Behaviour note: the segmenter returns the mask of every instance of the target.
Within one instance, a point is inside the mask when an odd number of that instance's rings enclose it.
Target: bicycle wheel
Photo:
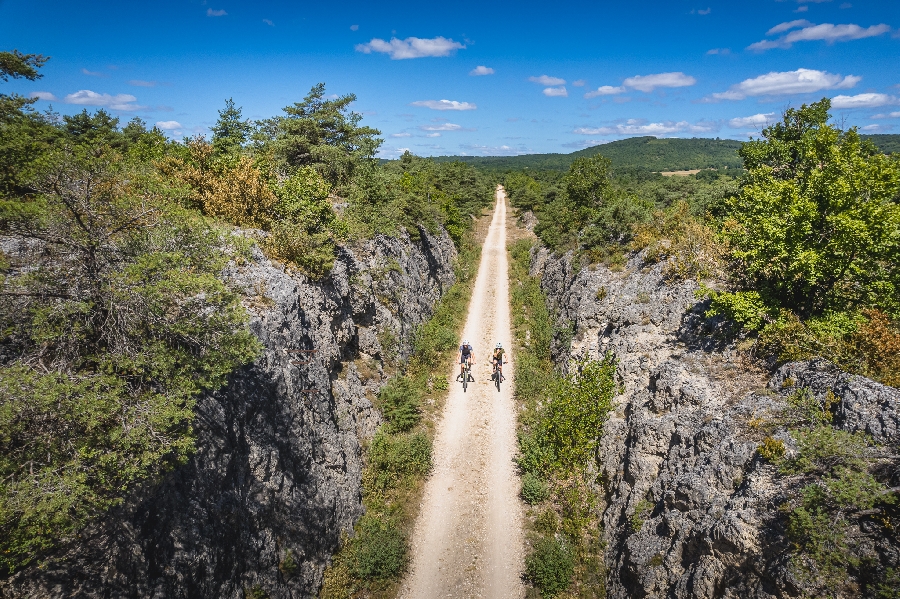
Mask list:
[[[469,378],[469,369],[468,364],[464,370],[463,377],[463,388],[464,392],[466,392],[468,380]]]
[[[501,372],[497,365],[495,363],[494,370],[494,374],[495,384],[498,392],[500,392],[500,387],[501,379],[502,377]]]

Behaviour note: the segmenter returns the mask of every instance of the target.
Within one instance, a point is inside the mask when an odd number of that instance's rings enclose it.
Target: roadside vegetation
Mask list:
[[[900,156],[885,154],[853,129],[843,130],[830,122],[829,99],[786,111],[781,121],[763,130],[761,138],[743,144],[738,152],[743,164],[738,179],[711,170],[678,179],[638,172],[617,172],[602,155],[575,159],[568,172],[508,173],[504,181],[513,206],[538,217],[535,232],[545,246],[558,253],[570,252],[576,264],[603,263],[617,271],[632,253],[639,250],[645,263],[663,262],[668,278],[698,280],[712,334],[722,335],[769,366],[820,356],[844,369],[896,387],[900,386]],[[863,435],[850,435],[831,426],[832,398],[816,399],[801,389],[789,398],[787,411],[769,424],[786,430],[797,450],[787,450],[783,441],[769,435],[758,450],[790,484],[781,519],[791,555],[791,571],[802,590],[833,596],[896,597],[898,574],[878,561],[859,529],[874,537],[896,538],[897,488],[890,483],[895,460],[891,448],[877,448]],[[525,476],[529,495],[538,498],[544,488],[531,472]],[[532,454],[529,439],[523,445],[523,458]],[[528,304],[520,297],[514,304],[514,311]],[[537,340],[532,326],[529,344]]]
[[[194,452],[193,410],[198,395],[221,387],[235,368],[253,361],[261,348],[250,330],[241,292],[220,275],[227,263],[246,261],[253,243],[288,268],[316,280],[328,276],[338,244],[353,244],[380,234],[418,236],[445,228],[462,249],[472,220],[490,200],[494,184],[485,176],[464,164],[438,164],[409,155],[385,165],[373,157],[381,142],[378,131],[361,125],[361,116],[350,109],[354,95],[329,100],[321,83],[304,98],[268,120],[249,122],[231,100],[227,101],[208,141],[200,136],[174,141],[136,117],[126,124],[102,110],[71,115],[34,111],[32,99],[0,94],[0,496],[0,571],[7,576],[76,537],[81,529],[140,485],[152,484]],[[385,474],[366,484],[394,488],[427,468],[430,445],[413,424],[416,412],[407,389],[398,382],[383,400],[391,426],[372,442],[372,462],[388,464]],[[38,79],[46,56],[0,51],[0,82],[13,78]],[[396,560],[396,539],[389,525],[362,523],[362,537],[393,539],[390,551],[361,560],[358,572],[376,576]],[[422,388],[422,368],[406,372],[417,392]],[[438,330],[425,328],[418,343],[425,347]]]
[[[598,474],[595,463],[597,446],[616,391],[614,359],[609,355],[602,360],[581,360],[571,365],[572,373],[566,376],[558,373],[551,361],[550,348],[554,333],[544,295],[536,278],[529,275],[531,240],[520,240],[510,247],[511,303],[516,349],[515,395],[521,406],[518,437],[519,449],[518,465],[522,475],[521,498],[530,506],[527,515],[527,538],[530,546],[525,575],[531,586],[528,597],[603,597],[605,578],[600,525],[601,499],[594,484]]]

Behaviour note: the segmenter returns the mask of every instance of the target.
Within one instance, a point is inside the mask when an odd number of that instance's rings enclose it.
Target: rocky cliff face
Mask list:
[[[735,348],[706,333],[702,306],[694,298],[695,282],[666,283],[662,265],[645,266],[636,255],[621,273],[602,267],[574,270],[568,259],[548,256],[544,249],[532,255],[532,275],[538,275],[562,329],[572,322],[574,337],[558,340],[554,348],[555,359],[564,366],[570,356],[615,354],[623,391],[604,429],[599,456],[605,502],[602,518],[607,546],[608,596],[617,599],[644,597],[691,598],[760,598],[798,596],[801,592],[788,567],[788,547],[778,509],[785,497],[786,484],[756,452],[762,436],[753,426],[783,409],[786,396],[798,387],[808,387],[818,398],[831,391],[837,400],[834,424],[848,431],[863,430],[881,444],[900,443],[900,391],[857,376],[844,374],[822,360],[784,365],[773,377],[745,362]],[[872,533],[870,547],[882,569],[900,563],[896,542]]]
[[[371,402],[385,377],[384,366],[409,355],[414,328],[428,317],[442,294],[454,281],[453,267],[456,251],[447,234],[435,237],[422,230],[420,241],[380,237],[355,249],[342,248],[331,275],[317,284],[267,261],[258,250],[249,264],[233,267],[227,275],[246,291],[252,316],[251,327],[266,349],[256,362],[233,375],[227,388],[199,399],[195,427],[198,451],[191,460],[155,485],[134,494],[64,551],[0,584],[0,597],[12,597],[268,598],[303,598],[316,596],[327,561],[338,546],[342,535],[361,514],[361,446],[381,421]]]

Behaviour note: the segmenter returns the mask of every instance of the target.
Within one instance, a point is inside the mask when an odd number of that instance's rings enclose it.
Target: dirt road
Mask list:
[[[512,342],[509,308],[508,270],[506,250],[506,200],[502,188],[497,188],[495,209],[485,244],[463,334],[474,346],[477,364],[472,370],[475,380],[464,394],[461,383],[452,383],[434,443],[434,470],[426,485],[421,508],[413,535],[411,569],[399,595],[405,599],[467,598],[508,599],[525,597],[520,577],[523,569],[522,505],[518,497],[519,485],[512,460],[515,450],[515,413],[511,385],[515,357],[509,353]],[[502,343],[511,362],[504,367],[506,378],[499,394],[490,378],[490,354],[497,341]],[[451,382],[459,371],[456,365]]]

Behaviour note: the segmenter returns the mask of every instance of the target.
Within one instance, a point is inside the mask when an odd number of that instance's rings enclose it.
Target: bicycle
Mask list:
[[[471,364],[469,360],[466,360],[462,375],[463,392],[466,392],[467,388],[467,384],[471,376]]]
[[[502,362],[498,360],[493,360],[493,373],[492,378],[494,379],[496,388],[499,393],[500,391],[500,382],[506,377],[503,377],[501,368]]]

